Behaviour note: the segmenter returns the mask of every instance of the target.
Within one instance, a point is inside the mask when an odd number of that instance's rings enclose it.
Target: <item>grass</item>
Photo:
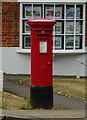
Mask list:
[[[71,96],[82,99],[82,100],[86,100],[85,95],[85,79],[68,79],[70,78],[64,79],[58,79],[58,77],[54,77],[53,83],[53,87],[55,92],[62,95]]]
[[[0,108],[2,108],[2,93],[0,93]]]
[[[0,108],[4,109],[8,109],[12,110],[13,109],[18,110],[23,109],[24,110],[31,109],[31,106],[29,100],[25,98],[19,97],[15,95],[5,92],[1,92],[3,93],[0,93],[0,96],[2,96],[2,100],[0,100]]]
[[[20,97],[17,96],[6,92],[2,92],[1,94],[0,92],[0,99],[1,97],[0,102],[0,108],[7,110],[29,110],[33,109],[30,104],[30,101],[28,99]],[[63,110],[63,108],[61,107],[57,107],[55,106],[51,109],[54,110]]]
[[[86,82],[85,79],[80,79],[70,78],[54,77],[53,78],[53,90],[58,94],[67,96],[71,96],[82,99],[83,100],[87,100],[85,97],[85,89],[86,85],[85,87]],[[0,93],[0,108],[7,109],[11,109],[9,110],[13,109],[20,110],[20,109],[27,110],[32,109],[31,104],[30,106],[30,101],[28,99],[16,96],[12,94],[4,92]],[[4,79],[8,79],[12,81],[17,83],[18,84],[28,84],[29,86],[30,82],[30,77],[25,75],[6,75],[5,74]],[[52,109],[56,109],[55,107]]]
[[[82,99],[83,100],[87,100],[87,98],[85,98],[85,88],[86,80],[81,78],[81,79],[72,78],[60,77],[53,77],[53,87],[54,91],[58,94],[69,96],[71,96]],[[13,81],[17,83],[18,84],[28,84],[29,86],[30,82],[30,76],[26,75],[4,75],[4,79],[8,79]]]

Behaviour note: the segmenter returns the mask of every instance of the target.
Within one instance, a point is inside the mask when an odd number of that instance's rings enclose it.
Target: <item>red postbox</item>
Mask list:
[[[27,24],[29,24],[31,28],[31,79],[30,96],[30,101],[33,108],[51,108],[53,105],[53,89],[52,72],[52,34],[53,26],[56,22],[55,20],[51,20],[43,18],[39,18],[35,19],[29,20],[28,19]]]

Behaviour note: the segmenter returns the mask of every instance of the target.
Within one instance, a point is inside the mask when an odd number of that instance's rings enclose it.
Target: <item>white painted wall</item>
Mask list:
[[[2,70],[2,48],[0,46],[0,70]]]
[[[20,54],[16,53],[17,48],[15,47],[16,48],[12,47],[13,48],[7,47],[9,48],[3,48],[2,53],[2,58],[3,62],[2,60],[3,68],[3,72],[7,73],[8,74],[29,74],[30,72],[30,66],[31,64],[30,59],[30,55],[28,54]]]
[[[85,59],[85,76],[87,76],[87,46],[86,48],[85,52],[86,50]]]
[[[70,55],[64,54],[66,55],[56,55],[54,59],[53,66],[53,72],[55,75],[70,76],[76,76],[77,74],[77,69],[78,59],[80,59],[80,63],[85,61],[85,56],[84,55],[80,55],[76,54],[77,55],[69,54]],[[80,75],[83,76],[85,75],[85,67],[84,66],[80,64]]]
[[[85,76],[87,76],[87,53],[85,56],[85,65],[86,63],[85,70]]]
[[[2,48],[0,46],[0,92],[3,91],[3,78],[2,65]]]
[[[18,48],[3,48],[2,52],[3,54],[2,53],[3,65],[3,72],[7,73],[8,74],[30,74],[31,72],[31,66],[30,68],[31,64],[30,56],[29,52],[28,54],[20,54],[16,52]],[[85,54],[74,54],[76,55],[72,54],[56,54],[55,58],[54,56],[53,67],[53,74],[55,75],[70,76],[76,76],[77,72],[76,69],[77,71],[77,59],[80,59],[80,62],[83,62],[84,64],[85,60]],[[85,66],[81,64],[80,65],[80,74],[81,76],[85,76]]]
[[[3,91],[3,73],[1,69],[0,72],[0,92]]]

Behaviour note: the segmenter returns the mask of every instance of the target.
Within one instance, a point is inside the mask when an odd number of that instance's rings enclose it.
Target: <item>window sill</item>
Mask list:
[[[19,49],[15,51],[17,52],[15,53],[24,54],[30,54],[31,53],[31,49]]]
[[[53,54],[85,54],[85,50],[53,50]]]
[[[84,50],[53,50],[53,54],[85,54],[87,52]],[[31,49],[20,49],[16,50],[17,53],[22,54],[31,54]]]

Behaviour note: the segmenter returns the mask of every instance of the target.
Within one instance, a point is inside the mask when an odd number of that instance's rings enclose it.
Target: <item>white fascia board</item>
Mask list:
[[[35,3],[33,2],[38,3],[55,3],[53,2],[58,3],[64,3],[62,2],[66,3],[68,2],[71,3],[69,2],[74,3],[72,2],[77,3],[86,3],[87,1],[87,0],[49,0],[51,1],[47,0],[18,0],[18,2],[24,2]]]

